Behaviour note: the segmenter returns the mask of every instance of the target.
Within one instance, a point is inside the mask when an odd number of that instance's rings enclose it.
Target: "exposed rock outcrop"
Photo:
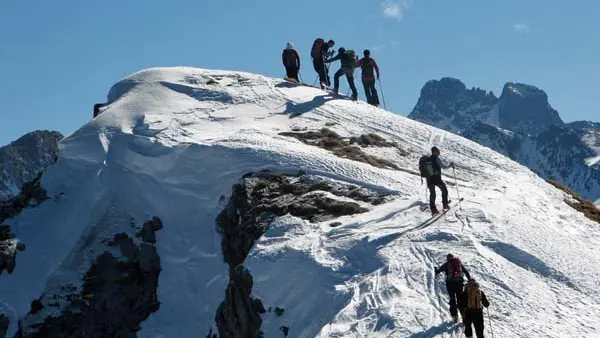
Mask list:
[[[253,282],[252,277],[248,271],[241,264],[229,269],[230,280],[225,295],[225,300],[218,308],[216,320],[219,331],[220,337],[262,337],[262,333],[260,329],[262,322],[260,315],[260,309],[265,310],[260,301],[251,297]]]
[[[260,329],[262,321],[260,314],[266,311],[260,299],[251,298],[252,284],[252,277],[247,269],[242,265],[257,239],[262,236],[276,217],[288,214],[313,222],[326,221],[340,216],[366,212],[367,208],[359,203],[379,204],[385,201],[386,195],[376,193],[360,187],[337,182],[318,177],[306,175],[292,176],[270,172],[248,173],[239,184],[234,185],[230,201],[217,218],[218,231],[222,234],[222,247],[224,259],[229,265],[230,281],[225,293],[225,299],[218,309],[215,320],[221,337],[262,337]],[[347,201],[351,198],[357,202]]]
[[[323,128],[317,131],[297,132],[281,132],[279,135],[296,138],[304,143],[332,151],[336,156],[366,163],[379,168],[383,168],[400,169],[395,164],[390,161],[367,154],[359,147],[351,145],[354,143],[364,146],[397,147],[404,157],[407,152],[399,148],[396,144],[388,142],[376,134],[368,134],[346,140],[330,129]]]
[[[42,173],[38,173],[40,174],[30,182],[24,183],[19,194],[6,201],[0,201],[0,223],[4,222],[5,220],[16,216],[24,209],[31,206],[36,206],[48,199],[46,190],[42,188],[40,182]]]
[[[24,135],[18,139],[5,146],[0,147],[0,200],[5,200],[10,198],[19,193],[19,189],[24,183],[32,181],[39,173],[55,162],[59,151],[58,145],[63,136],[61,133],[55,131],[39,130]]]
[[[140,330],[140,324],[152,313],[158,310],[159,302],[157,297],[158,279],[161,268],[160,258],[154,246],[156,239],[154,231],[163,227],[160,218],[155,217],[144,224],[139,233],[144,242],[138,243],[127,233],[119,233],[105,243],[106,247],[105,251],[95,258],[94,262],[84,275],[81,287],[66,285],[47,289],[40,298],[32,302],[31,310],[20,323],[16,337],[136,337],[136,332]]]
[[[42,174],[41,172],[33,181],[24,183],[19,194],[6,201],[0,201],[0,276],[5,269],[11,275],[16,266],[16,252],[25,250],[25,244],[19,241],[11,231],[11,227],[3,222],[20,214],[25,208],[39,205],[39,204],[48,199],[46,191],[41,187],[40,182]]]
[[[25,250],[25,244],[18,241],[15,237],[13,233],[11,233],[9,225],[0,225],[0,276],[5,269],[9,274],[12,274],[16,266],[16,256],[17,252]]]

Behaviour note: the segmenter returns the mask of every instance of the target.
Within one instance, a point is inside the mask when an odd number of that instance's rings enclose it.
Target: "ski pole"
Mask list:
[[[489,321],[491,337],[494,338],[493,328],[492,325],[491,316],[489,314],[489,308],[486,308],[488,317],[488,321]]]
[[[319,75],[317,75],[317,78],[316,76],[314,83],[313,81],[313,86],[316,86],[316,84],[319,78]]]
[[[299,70],[298,74],[300,82],[300,83],[304,83],[300,72]]]
[[[384,93],[383,91],[381,82],[379,78],[377,80],[379,84],[381,93],[382,99],[384,105],[384,109],[388,110],[387,109],[385,101]]]
[[[429,204],[428,203],[429,195],[429,191],[427,190],[429,190],[427,185],[425,185],[426,197],[425,201],[425,205]],[[425,210],[427,210],[426,208],[428,207],[425,207]]]
[[[457,194],[458,202],[460,202],[460,197],[458,184],[456,176],[454,164],[452,164],[454,179],[455,179],[455,183]],[[459,209],[462,210],[462,207],[459,203]]]

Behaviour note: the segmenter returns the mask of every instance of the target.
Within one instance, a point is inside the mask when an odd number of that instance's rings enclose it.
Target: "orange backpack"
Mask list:
[[[482,309],[482,300],[481,291],[478,285],[476,284],[471,284],[467,286],[467,291],[468,300],[467,307],[470,309]]]

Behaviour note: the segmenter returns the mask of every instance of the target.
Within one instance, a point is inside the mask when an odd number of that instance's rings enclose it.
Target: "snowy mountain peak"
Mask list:
[[[249,73],[189,68],[156,68],[136,73],[111,87],[108,104],[100,115],[63,140],[57,162],[12,201],[0,232],[0,253],[10,252],[11,274],[0,274],[0,325],[8,326],[8,336],[31,337],[269,337],[460,337],[461,326],[449,324],[449,308],[444,277],[434,274],[449,252],[459,256],[490,299],[494,333],[503,337],[591,337],[600,332],[600,228],[568,204],[570,197],[520,165],[490,149],[453,134],[359,102],[334,97],[319,89]],[[442,150],[443,161],[456,163],[456,173],[443,171],[455,207],[432,220],[417,167],[418,159],[434,145]]]
[[[38,130],[26,134],[7,145],[0,148],[0,201],[8,199],[17,194],[23,184],[32,180],[44,169],[53,162],[58,152],[58,143],[63,137],[59,132],[55,131]]]
[[[489,114],[498,100],[493,93],[477,88],[467,89],[464,83],[454,78],[446,77],[439,80],[433,80],[429,81],[423,86],[419,100],[409,117],[424,122],[431,122],[436,121],[438,126],[448,130],[457,131],[467,127],[477,120],[483,118],[493,119],[494,117]],[[464,112],[461,114],[456,114],[457,111]]]
[[[522,133],[536,134],[543,130],[550,125],[556,125],[560,126],[564,125],[557,111],[550,106],[547,94],[543,91],[533,86],[524,84],[510,82],[505,84],[499,100],[499,117],[500,127]]]

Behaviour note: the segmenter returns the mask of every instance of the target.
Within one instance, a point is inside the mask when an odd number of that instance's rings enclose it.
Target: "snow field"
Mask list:
[[[460,337],[460,326],[450,324],[443,276],[434,276],[434,269],[450,251],[459,256],[490,298],[494,335],[504,337],[596,337],[600,335],[600,227],[563,203],[564,194],[506,157],[458,136],[361,103],[333,99],[320,90],[247,73],[179,67],[148,69],[119,82],[109,92],[109,105],[103,113],[64,140],[59,161],[44,174],[42,184],[55,198],[10,220],[28,249],[19,254],[15,274],[0,277],[1,307],[11,314],[10,334],[15,332],[16,318],[28,312],[30,302],[58,280],[79,285],[86,263],[68,264],[81,248],[77,243],[115,205],[139,224],[156,215],[164,222],[156,244],[163,268],[159,281],[160,309],[143,322],[139,337],[193,337],[206,334],[213,325],[217,307],[223,299],[228,277],[220,246],[221,237],[215,230],[215,219],[226,203],[233,185],[247,172],[268,169],[292,173],[300,171],[391,194],[393,200],[359,215],[339,217],[339,227],[329,227],[330,222],[312,223],[287,215],[279,218],[256,243],[245,263],[254,278],[253,296],[261,298],[266,307],[286,309],[281,318],[270,311],[263,316],[264,337],[282,337],[280,326],[289,326],[291,337]],[[369,148],[364,151],[393,161],[402,170],[382,169],[344,158],[277,133],[305,128],[311,130],[327,127],[345,137],[374,133],[398,144],[408,155],[389,148]],[[456,181],[451,169],[444,172],[451,199],[457,200],[456,182],[463,202],[431,225],[422,226],[429,217],[416,163],[435,144],[446,161],[456,163]],[[95,239],[111,236],[101,231]]]

